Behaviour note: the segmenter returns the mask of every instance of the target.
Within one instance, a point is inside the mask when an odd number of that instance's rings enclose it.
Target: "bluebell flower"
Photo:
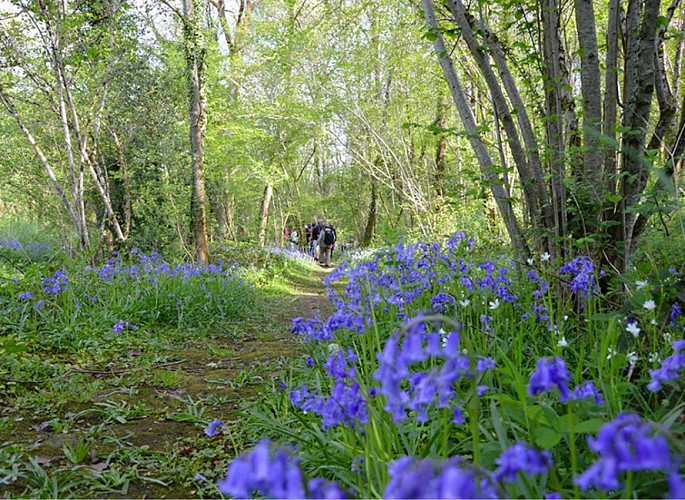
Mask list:
[[[536,395],[548,392],[556,388],[560,391],[560,401],[568,401],[570,397],[570,392],[568,387],[571,377],[567,370],[565,363],[562,358],[556,357],[552,358],[544,357],[538,360],[536,370],[531,374],[528,392],[532,395]]]
[[[552,459],[550,454],[547,450],[539,451],[530,447],[523,443],[518,443],[505,450],[495,462],[499,466],[494,476],[498,480],[502,480],[511,482],[518,480],[518,473],[522,472],[527,475],[542,474],[548,471],[552,464]]]
[[[674,327],[676,326],[676,321],[677,317],[681,315],[682,311],[679,303],[677,301],[673,303],[670,311],[669,316],[670,321],[669,326]]]
[[[33,294],[29,291],[25,292],[22,292],[18,297],[19,300],[29,300],[34,298]]]
[[[571,274],[571,280],[568,286],[570,290],[581,297],[586,298],[597,292],[597,285],[594,272],[594,264],[589,257],[580,256],[574,259],[570,262],[563,265],[559,270],[559,274]]]
[[[575,387],[574,392],[573,399],[577,400],[594,399],[595,404],[599,406],[603,405],[604,403],[600,390],[596,387],[593,381],[588,381],[584,383]]]
[[[429,459],[418,459],[410,457],[401,457],[388,465],[389,480],[382,498],[397,499],[425,499],[429,498],[442,499],[452,498],[456,499],[465,498],[502,498],[502,493],[497,490],[496,483],[488,473],[474,468],[465,463],[461,457],[453,457],[444,461]]]
[[[680,377],[680,373],[685,366],[685,340],[682,340],[673,342],[674,354],[661,361],[661,367],[650,371],[651,380],[647,387],[651,392],[658,392],[662,387],[663,382],[675,380]]]
[[[497,368],[496,367],[496,363],[494,359],[490,357],[482,357],[478,359],[476,369],[477,372],[483,372]]]
[[[431,298],[431,305],[434,310],[439,313],[443,312],[447,309],[447,305],[454,304],[455,301],[453,297],[448,294],[444,292],[440,292]]]
[[[207,429],[204,431],[207,436],[213,437],[220,433],[223,429],[223,421],[216,419],[209,423]]]
[[[302,475],[296,458],[291,457],[284,450],[277,450],[271,454],[269,441],[261,441],[249,454],[241,454],[230,464],[226,478],[218,482],[218,487],[221,493],[225,495],[243,499],[252,498],[255,492],[266,497],[275,498],[305,498],[305,492]]]
[[[206,482],[207,480],[204,476],[198,473],[196,473],[194,477],[195,480],[202,482]]]
[[[323,479],[324,478],[316,478],[308,481],[307,486],[307,498],[315,499],[334,500],[349,498],[344,490],[335,482]]]
[[[621,487],[619,477],[623,473],[629,471],[664,471],[669,474],[676,472],[680,464],[680,458],[672,455],[666,438],[658,434],[654,424],[644,421],[637,415],[624,413],[619,415],[616,419],[604,425],[599,431],[596,438],[588,437],[588,442],[590,449],[599,455],[599,459],[580,476],[575,479],[575,483],[584,491],[594,487],[603,491],[615,490]]]

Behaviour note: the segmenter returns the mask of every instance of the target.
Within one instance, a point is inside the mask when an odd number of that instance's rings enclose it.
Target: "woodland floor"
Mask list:
[[[317,309],[324,319],[331,310],[322,281],[328,271],[317,267],[309,275],[293,274],[285,277],[287,285],[278,293],[263,296],[263,313],[231,327],[229,331],[202,335],[173,335],[160,344],[121,353],[114,359],[104,360],[97,369],[80,368],[67,372],[59,395],[36,386],[35,397],[26,399],[20,404],[0,409],[0,415],[11,424],[0,427],[0,448],[25,449],[46,472],[55,471],[58,481],[68,481],[67,472],[72,464],[65,456],[64,446],[77,447],[80,437],[93,436],[88,455],[79,464],[100,471],[119,466],[126,470],[135,470],[135,475],[119,492],[90,490],[87,484],[70,494],[87,491],[89,497],[180,498],[197,496],[192,481],[177,481],[188,469],[215,459],[217,468],[247,445],[249,438],[243,435],[237,411],[258,394],[263,384],[287,374],[288,360],[303,353],[301,341],[290,333],[291,320],[297,316],[311,317]],[[221,418],[231,437],[216,437],[214,451],[202,451],[197,440],[208,440],[203,431],[207,421]],[[0,484],[0,496],[21,494],[27,486],[20,480],[7,485]],[[215,452],[223,446],[223,452]]]

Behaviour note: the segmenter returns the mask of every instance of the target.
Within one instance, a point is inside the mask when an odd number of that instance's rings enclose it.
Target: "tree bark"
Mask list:
[[[204,71],[206,50],[201,41],[199,13],[201,9],[197,9],[196,0],[184,0],[184,33],[190,100],[189,112],[190,116],[190,133],[192,173],[191,215],[195,246],[195,257],[200,263],[209,263],[204,167],[204,129],[206,118],[204,112]]]
[[[602,156],[600,148],[600,128],[602,121],[601,88],[601,82],[594,9],[592,0],[575,0],[576,23],[581,57],[581,81],[583,105],[583,125],[582,129],[583,141],[583,183],[587,190],[592,196],[592,202],[600,211],[602,200]]]
[[[259,243],[260,247],[264,247],[266,242],[266,233],[268,222],[270,207],[272,201],[273,195],[273,185],[269,182],[265,188],[261,206],[261,215],[259,231]]]
[[[469,138],[472,147],[477,157],[482,174],[489,185],[494,197],[512,243],[522,259],[527,260],[530,255],[529,251],[509,199],[506,195],[499,179],[495,175],[491,158],[477,128],[475,119],[460,81],[451,61],[438,25],[432,0],[422,0],[422,5],[426,22],[434,38],[433,45],[456,106]]]

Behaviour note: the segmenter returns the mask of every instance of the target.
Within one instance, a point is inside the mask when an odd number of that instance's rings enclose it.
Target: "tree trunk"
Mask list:
[[[472,147],[477,157],[482,174],[489,184],[512,243],[520,258],[526,260],[531,256],[527,246],[509,199],[508,199],[499,179],[495,175],[491,158],[478,130],[473,114],[458,76],[454,68],[438,25],[432,0],[422,0],[422,6],[427,24],[434,38],[433,45],[456,106],[467,133]]]
[[[441,130],[437,141],[435,157],[435,173],[434,177],[435,183],[435,192],[439,199],[436,208],[441,206],[444,195],[444,187],[447,158],[447,135],[442,131],[446,128],[448,107],[445,97],[441,89],[437,99],[437,107],[436,126]]]
[[[266,241],[266,233],[268,222],[270,206],[272,201],[273,195],[273,186],[270,181],[265,188],[261,208],[261,216],[259,232],[259,245],[264,248]]]
[[[560,33],[559,6],[557,0],[542,0],[540,7],[543,29],[543,56],[545,68],[543,75],[543,80],[545,91],[545,113],[548,118],[545,122],[545,132],[548,145],[549,158],[550,184],[554,217],[555,235],[561,242],[549,250],[553,258],[565,259],[569,252],[567,241],[569,231],[568,222],[565,157],[566,147],[565,119],[568,112],[565,105],[564,86],[567,82],[563,71],[564,59]]]
[[[197,8],[196,0],[184,0],[184,32],[190,100],[190,134],[192,165],[192,182],[191,213],[192,227],[195,244],[195,256],[198,261],[205,264],[209,262],[209,254],[207,236],[207,225],[204,168],[204,127],[206,119],[204,112],[204,75],[206,50],[203,45],[201,39],[199,14],[203,11]]]
[[[372,180],[371,185],[371,199],[366,226],[364,232],[362,243],[362,247],[368,247],[371,245],[373,238],[378,215],[378,202],[377,185],[376,181]]]
[[[602,156],[600,148],[600,127],[602,120],[601,89],[601,83],[594,8],[592,0],[575,0],[576,23],[581,57],[581,79],[583,106],[583,184],[592,198],[591,203],[595,205],[598,212],[601,208],[602,198]]]

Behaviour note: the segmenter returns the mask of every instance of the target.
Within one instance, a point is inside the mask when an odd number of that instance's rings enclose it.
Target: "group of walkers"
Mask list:
[[[337,239],[336,229],[329,222],[325,222],[321,219],[305,226],[306,244],[306,252],[324,267],[330,267],[330,262]],[[299,236],[296,230],[290,231],[287,227],[284,231],[284,237],[285,241],[295,246],[299,246]]]
[[[324,222],[320,219],[314,223],[305,225],[305,229],[307,237],[307,250],[310,255],[324,267],[329,267],[331,258],[337,239],[337,235],[334,227],[328,222]]]

